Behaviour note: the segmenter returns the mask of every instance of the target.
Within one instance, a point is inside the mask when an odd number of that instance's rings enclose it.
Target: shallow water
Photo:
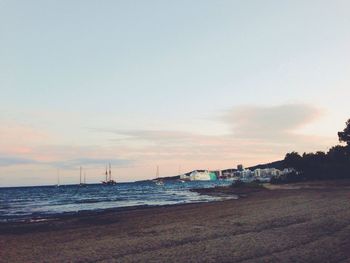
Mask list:
[[[212,187],[216,185],[226,185],[232,183],[225,181],[212,181],[208,182],[166,182],[163,187],[150,182],[120,183],[114,186],[104,186],[100,184],[92,184],[85,187],[81,187],[77,185],[70,185],[57,187],[53,186],[27,187],[0,188],[0,222],[13,221],[18,221],[45,218],[66,213],[75,213],[83,211],[89,211],[138,206],[151,206],[214,201],[223,199],[222,197],[204,196],[188,190],[190,189],[208,187]]]

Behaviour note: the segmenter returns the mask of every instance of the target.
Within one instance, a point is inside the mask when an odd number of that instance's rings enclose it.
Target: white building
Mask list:
[[[206,170],[207,171],[196,171],[198,170],[194,171],[189,175],[191,181],[206,181],[215,180],[216,178],[215,173],[210,172]]]
[[[259,168],[254,170],[254,176],[257,178],[263,178],[275,176],[278,176],[282,174],[282,171],[278,170],[280,169],[273,168],[269,168],[261,169]]]
[[[241,176],[244,178],[248,178],[254,176],[254,172],[248,169],[244,169],[241,173]]]
[[[262,169],[258,168],[259,169],[255,169],[254,172],[254,176],[258,178],[261,177],[262,171],[261,173]]]

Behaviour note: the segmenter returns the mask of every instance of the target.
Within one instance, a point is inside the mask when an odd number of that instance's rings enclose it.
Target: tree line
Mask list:
[[[338,132],[339,143],[345,143],[345,145],[337,145],[330,148],[328,152],[318,151],[314,153],[304,153],[301,155],[297,152],[291,152],[286,154],[282,165],[287,168],[293,168],[297,171],[296,174],[291,174],[287,180],[287,181],[310,180],[340,179],[350,178],[350,118],[346,123],[346,128],[342,131]]]

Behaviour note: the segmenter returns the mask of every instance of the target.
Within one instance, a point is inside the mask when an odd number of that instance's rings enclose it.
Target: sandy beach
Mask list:
[[[278,186],[267,186],[268,189],[250,192],[242,199],[217,202],[146,208],[122,211],[116,211],[65,218],[44,222],[0,225],[0,262],[7,262],[350,262],[350,180],[344,181],[317,182]]]

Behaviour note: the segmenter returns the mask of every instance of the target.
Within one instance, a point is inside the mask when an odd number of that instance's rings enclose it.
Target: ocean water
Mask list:
[[[114,208],[121,208],[141,206],[152,206],[214,201],[223,199],[223,197],[215,197],[202,195],[189,191],[189,189],[211,187],[218,185],[227,185],[231,183],[226,181],[218,180],[219,181],[198,182],[165,182],[164,186],[159,186],[152,182],[120,183],[114,186],[106,186],[99,184],[90,184],[85,187],[81,187],[77,185],[70,185],[57,187],[53,186],[27,187],[0,188],[0,222],[17,221],[34,221],[61,215],[72,214],[87,211],[93,211],[104,210]]]

